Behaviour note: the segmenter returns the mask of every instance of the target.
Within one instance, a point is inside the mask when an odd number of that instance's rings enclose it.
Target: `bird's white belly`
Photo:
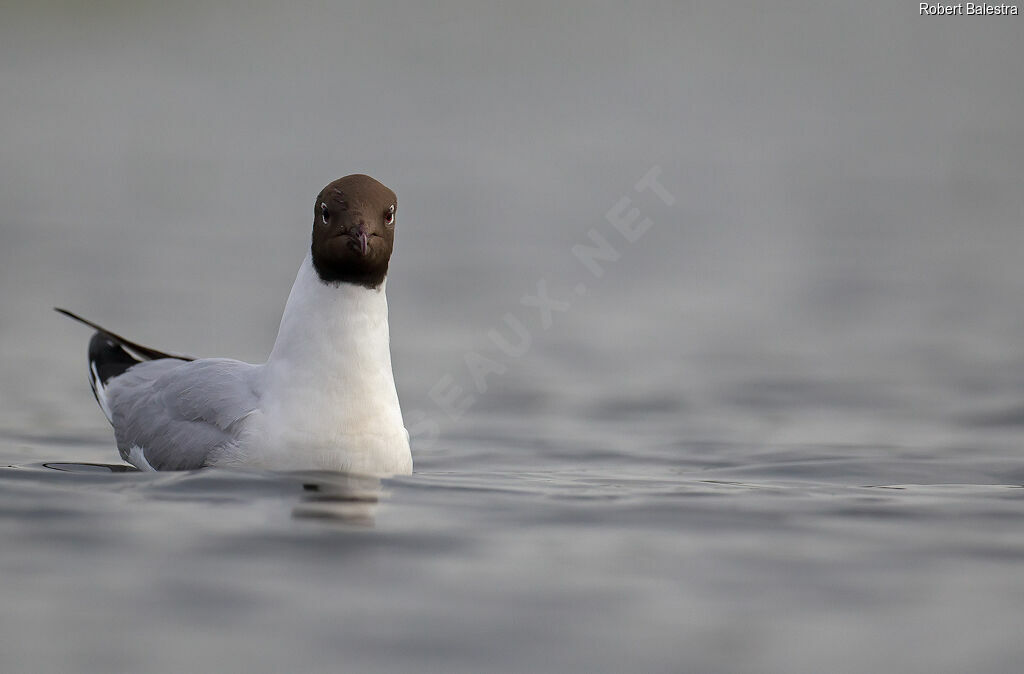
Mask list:
[[[311,415],[282,420],[272,415],[260,414],[250,418],[237,446],[224,450],[211,460],[211,465],[229,465],[270,470],[328,470],[378,475],[411,474],[412,460],[407,430],[399,424],[366,423],[340,430],[343,426],[329,425]]]

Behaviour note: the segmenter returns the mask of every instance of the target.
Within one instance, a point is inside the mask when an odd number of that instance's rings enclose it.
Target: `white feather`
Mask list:
[[[90,382],[96,398],[100,407],[108,421],[112,424],[112,417],[107,397],[105,388],[100,377],[95,363],[90,361]]]
[[[155,470],[145,457],[144,449],[134,444],[130,449],[126,458],[127,461],[141,471],[153,471]]]
[[[412,469],[412,458],[395,385],[391,363],[387,300],[384,285],[374,290],[351,284],[329,285],[320,280],[307,253],[289,296],[272,353],[256,378],[260,397],[260,410],[248,418],[237,443],[214,457],[212,463],[292,470],[309,468],[371,473],[408,474]]]

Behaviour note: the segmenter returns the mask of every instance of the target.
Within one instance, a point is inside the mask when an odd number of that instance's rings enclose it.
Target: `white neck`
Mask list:
[[[314,269],[309,253],[300,267],[285,308],[277,338],[264,369],[264,408],[269,420],[268,433],[291,451],[301,444],[303,451],[336,454],[324,467],[373,472],[405,472],[400,464],[405,461],[411,469],[411,460],[392,370],[387,302],[384,284],[375,289],[344,283],[337,285],[323,283]]]

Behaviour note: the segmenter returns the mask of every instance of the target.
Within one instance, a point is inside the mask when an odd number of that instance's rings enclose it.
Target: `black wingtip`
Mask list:
[[[136,354],[144,360],[154,360],[168,358],[186,361],[192,361],[196,359],[190,356],[168,353],[147,347],[127,339],[113,332],[66,309],[54,307],[55,311],[87,326],[92,328],[125,349]]]
[[[110,379],[123,373],[128,369],[142,361],[133,357],[126,351],[117,342],[101,332],[96,332],[91,339],[88,348],[88,357],[91,371],[99,380],[100,386],[105,386]]]
[[[108,331],[94,323],[66,309],[58,307],[52,308],[57,312],[85,325],[102,332],[108,332]]]

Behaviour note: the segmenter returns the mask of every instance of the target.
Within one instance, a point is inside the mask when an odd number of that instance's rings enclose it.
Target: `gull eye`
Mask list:
[[[327,225],[330,215],[326,203],[322,202],[320,203],[321,210],[321,215],[323,223]]]
[[[395,219],[395,206],[391,205],[385,214],[384,221],[385,225],[389,226],[393,224]]]

